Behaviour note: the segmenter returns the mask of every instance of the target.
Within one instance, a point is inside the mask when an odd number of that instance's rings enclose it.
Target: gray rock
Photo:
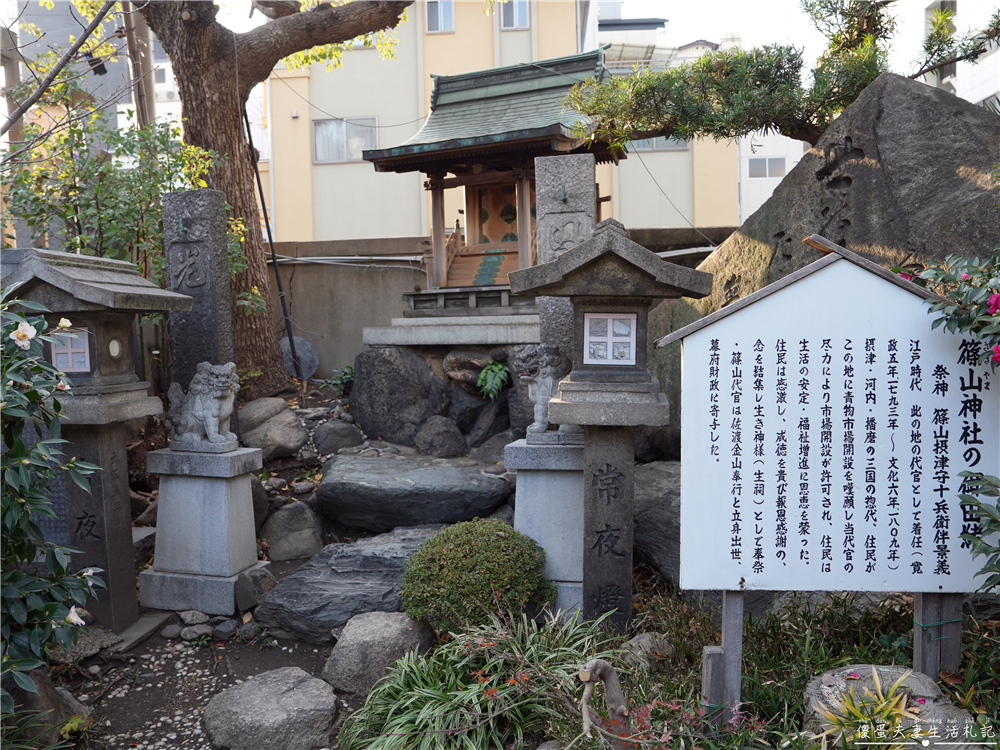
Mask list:
[[[351,394],[351,412],[358,424],[369,436],[409,446],[413,444],[416,434],[429,417],[447,412],[449,392],[443,380],[436,375],[425,361],[411,352],[397,347],[384,347],[361,352],[356,358],[354,367],[355,379]]]
[[[495,435],[505,431],[510,425],[508,411],[509,390],[503,390],[494,400],[489,402],[480,413],[476,423],[468,438],[469,446],[478,447]]]
[[[299,449],[307,443],[309,438],[308,434],[292,411],[286,408],[252,430],[243,432],[241,436],[241,443],[247,447],[261,448],[263,452],[263,458],[265,462],[278,458],[295,456]]]
[[[360,430],[350,423],[339,420],[330,420],[318,426],[313,435],[313,444],[318,452],[323,455],[335,454],[339,449],[360,445],[363,441]]]
[[[186,610],[178,613],[178,616],[184,625],[190,626],[209,622],[209,615],[195,610]]]
[[[637,426],[635,433],[635,457],[638,462],[645,463],[662,460],[666,458],[663,447],[666,443],[666,431],[664,427]]]
[[[238,415],[240,436],[255,429],[266,421],[289,408],[287,403],[282,398],[270,397],[257,399],[246,403],[240,409]]]
[[[213,639],[220,640],[227,640],[235,634],[239,623],[234,619],[229,618],[225,620],[214,627],[213,632]]]
[[[435,640],[432,630],[424,624],[410,619],[403,612],[372,612],[359,614],[351,618],[344,628],[323,669],[322,678],[337,690],[360,696],[367,695],[373,686],[399,658],[414,650],[423,653],[433,647]]]
[[[322,419],[327,419],[331,413],[331,408],[327,407],[313,407],[311,408],[301,408],[296,410],[296,414],[303,423],[313,422]]]
[[[90,718],[91,711],[77,700],[65,689],[55,687],[45,669],[34,669],[27,673],[35,684],[37,692],[19,691],[18,701],[22,710],[45,713],[44,723],[32,731],[28,736],[38,735],[29,746],[38,747],[54,745],[62,740],[58,729],[75,716],[79,716],[86,720]],[[45,726],[51,726],[49,730],[42,732]],[[28,747],[29,743],[25,742],[24,747]]]
[[[1000,153],[1000,118],[989,110],[914,80],[886,73],[873,82],[832,122],[818,142],[778,185],[770,199],[698,267],[715,275],[710,296],[695,303],[685,300],[667,300],[649,316],[649,342],[777,281],[821,257],[820,253],[803,244],[801,238],[817,233],[887,268],[944,259],[947,254],[982,257],[1000,233],[1000,184],[989,177]],[[651,350],[650,369],[658,376],[671,404],[679,404],[680,378],[679,345]]]
[[[912,672],[905,667],[876,665],[874,669],[884,690],[909,671],[902,684],[908,695],[908,707],[914,705],[914,699],[920,698],[918,722],[926,726],[938,726],[937,736],[924,737],[928,748],[955,748],[955,740],[945,736],[950,725],[956,728],[959,738],[964,738],[966,727],[975,722],[969,713],[954,705],[932,678],[921,672]],[[865,664],[857,664],[834,668],[816,677],[807,684],[805,691],[805,710],[803,720],[803,731],[814,734],[824,731],[818,711],[820,702],[829,709],[835,700],[853,690],[856,696],[866,695],[866,691],[874,692],[873,665]],[[904,728],[916,723],[913,719],[905,719],[900,723]],[[852,674],[858,678],[847,679]]]
[[[637,558],[651,565],[667,580],[674,582],[679,580],[680,485],[680,461],[661,461],[635,466],[634,503],[634,551]]]
[[[261,530],[261,535],[270,545],[269,558],[275,562],[311,557],[322,549],[321,524],[315,513],[304,503],[296,500],[289,503],[271,515]]]
[[[623,644],[624,660],[632,666],[648,672],[651,666],[651,660],[670,658],[673,654],[673,649],[665,637],[660,634],[647,632],[639,634]]]
[[[313,492],[316,486],[316,482],[293,482],[291,486],[292,494],[299,495],[307,494]]]
[[[190,641],[206,635],[212,637],[214,629],[211,625],[205,623],[184,627],[180,632],[180,637],[186,641]]]
[[[424,454],[444,458],[451,458],[463,456],[468,452],[468,446],[465,438],[458,426],[454,421],[447,417],[436,415],[429,418],[420,429],[414,439],[415,446]]]
[[[256,675],[243,683],[222,691],[209,702],[203,714],[205,730],[212,743],[233,750],[257,750],[261,748],[280,748],[284,750],[309,750],[328,746],[337,711],[337,702],[332,688],[322,680],[314,678],[298,667],[288,667]]]
[[[477,348],[459,348],[453,349],[443,358],[442,367],[448,378],[465,390],[469,395],[482,397],[477,383],[480,372],[489,362],[491,358],[489,347],[479,347]]]
[[[480,412],[484,406],[485,402],[484,398],[478,394],[474,395],[469,393],[466,389],[457,384],[452,384],[451,391],[450,407],[448,415],[459,427],[463,433],[469,433],[474,427]]]
[[[256,474],[251,474],[251,485],[254,519],[255,531],[259,531],[266,518],[269,505],[267,494],[267,490]]]
[[[471,450],[469,456],[479,461],[488,462],[499,462],[504,460],[504,447],[513,441],[513,436],[510,430],[507,430],[491,437],[481,445]]]
[[[269,491],[274,492],[282,489],[287,485],[287,481],[280,477],[269,477],[264,483],[264,487]]]
[[[286,369],[292,377],[300,377],[304,379],[309,379],[315,374],[320,362],[318,352],[312,343],[298,336],[293,336],[297,356],[301,370],[300,375],[296,372],[287,335],[279,341],[283,356],[283,362]]]
[[[271,630],[283,630],[306,642],[320,644],[332,643],[331,630],[344,626],[355,614],[377,611],[392,612],[401,610],[403,584],[406,563],[422,544],[441,529],[439,525],[396,529],[392,532],[350,543],[329,545],[277,585],[255,611],[255,618]]]
[[[179,637],[182,629],[180,625],[176,624],[170,624],[163,628],[160,633],[160,636],[166,639],[174,639]]]
[[[143,527],[154,526],[156,525],[157,516],[158,500],[153,500],[147,507],[133,522],[135,526]]]
[[[239,627],[238,633],[239,637],[244,640],[252,640],[257,634],[256,624],[252,622],[248,622]]]
[[[296,456],[297,460],[305,464],[312,462],[318,458],[318,453],[307,445],[299,450]]]
[[[514,507],[508,504],[504,504],[486,518],[500,520],[512,527],[514,526]]]
[[[240,573],[237,579],[234,592],[237,609],[241,612],[245,612],[257,606],[264,597],[273,589],[276,584],[275,578],[266,567],[255,567]]]
[[[150,497],[143,495],[129,489],[130,510],[132,519],[138,516],[148,507],[150,501]]]
[[[324,464],[323,477],[314,500],[325,517],[343,526],[377,532],[385,532],[397,527],[431,523],[453,523],[487,515],[502,503],[509,494],[509,486],[502,478],[483,475],[477,463],[453,459],[466,465],[449,465],[444,460],[421,457],[395,458],[367,458],[348,456],[338,456]]]

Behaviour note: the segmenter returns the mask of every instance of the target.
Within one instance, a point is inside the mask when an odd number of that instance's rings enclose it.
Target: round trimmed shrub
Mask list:
[[[516,531],[499,519],[475,519],[447,527],[423,544],[407,565],[403,593],[404,610],[409,617],[426,622],[437,630],[454,631],[473,625],[485,624],[498,611],[519,612],[530,602],[539,605],[555,600],[556,587],[542,575],[546,555],[534,540]]]

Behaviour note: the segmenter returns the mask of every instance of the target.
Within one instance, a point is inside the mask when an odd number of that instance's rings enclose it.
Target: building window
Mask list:
[[[501,28],[505,30],[525,29],[529,28],[529,11],[528,0],[503,0],[501,15]]]
[[[328,163],[361,161],[363,150],[376,148],[377,142],[376,118],[346,118],[340,119],[314,121],[315,141],[315,162],[320,163]]]
[[[769,158],[751,158],[748,160],[749,172],[749,178],[780,178],[786,175],[785,157],[771,157]]]
[[[53,364],[60,370],[67,373],[74,372],[90,372],[89,343],[86,329],[79,332],[54,334],[54,340],[51,344],[51,355]]]
[[[637,314],[628,314],[585,313],[584,364],[636,365],[636,332]]]
[[[689,147],[688,142],[682,139],[671,137],[659,137],[655,138],[635,140],[630,142],[630,146],[637,151],[686,151]]]
[[[454,32],[454,0],[426,0],[426,27],[427,33],[449,33]]]
[[[166,83],[166,70],[163,68],[157,68],[153,70],[154,74],[154,82],[160,84]]]

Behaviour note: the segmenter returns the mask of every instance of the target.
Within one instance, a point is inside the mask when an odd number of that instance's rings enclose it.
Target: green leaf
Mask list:
[[[32,679],[26,674],[20,671],[11,671],[11,675],[18,686],[24,691],[36,694],[38,693],[37,687]]]

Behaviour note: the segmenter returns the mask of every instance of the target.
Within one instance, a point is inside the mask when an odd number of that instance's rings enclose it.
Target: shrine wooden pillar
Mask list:
[[[428,287],[433,288],[438,288],[444,285],[447,277],[447,251],[445,245],[445,216],[444,187],[440,178],[431,177],[427,182],[431,193],[431,216],[432,254],[431,263],[428,269]]]
[[[518,234],[518,268],[523,269],[532,266],[531,251],[531,191],[529,174],[527,170],[516,170],[517,182],[516,186]]]

